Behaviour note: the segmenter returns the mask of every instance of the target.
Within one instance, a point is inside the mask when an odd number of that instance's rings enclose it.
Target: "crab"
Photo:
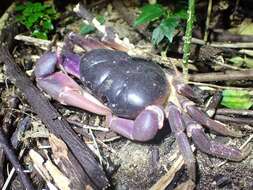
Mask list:
[[[58,101],[63,104],[77,107],[96,114],[105,116],[108,127],[115,132],[129,139],[136,141],[148,141],[154,138],[158,131],[163,128],[166,118],[169,122],[170,128],[176,138],[177,143],[185,162],[191,179],[195,180],[196,177],[195,160],[188,138],[189,136],[195,145],[204,153],[234,161],[239,161],[243,159],[248,155],[250,148],[242,150],[209,140],[204,131],[203,126],[224,136],[241,137],[241,133],[230,129],[224,124],[210,118],[196,106],[195,102],[201,97],[194,92],[190,86],[184,83],[181,75],[173,70],[163,69],[156,63],[151,61],[136,57],[131,57],[125,52],[117,50],[89,37],[85,38],[75,33],[70,33],[64,50],[60,52],[47,52],[36,62],[35,73],[37,84],[42,90]],[[72,53],[72,44],[77,44],[88,51],[82,56]],[[82,83],[84,87],[80,87],[73,78],[79,79]],[[56,68],[60,68],[64,71],[56,71]],[[73,76],[71,78],[67,73]]]

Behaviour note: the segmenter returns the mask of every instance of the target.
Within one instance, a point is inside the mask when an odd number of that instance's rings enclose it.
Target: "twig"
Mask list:
[[[13,167],[10,172],[2,188],[2,190],[6,190],[12,178],[15,173],[15,171],[16,171],[14,167]],[[22,149],[19,154],[19,159],[22,157],[25,151],[25,149]]]
[[[242,43],[240,42],[252,42],[253,40],[253,36],[251,35],[247,35],[233,34],[225,30],[217,31],[214,30],[211,34],[210,37],[210,41],[223,42],[227,42],[225,43],[230,42],[231,44],[231,42],[235,43],[238,42]]]
[[[206,44],[213,47],[222,48],[229,48],[236,49],[249,48],[253,48],[253,42],[241,42],[231,43],[217,42],[214,42]],[[205,42],[203,40],[195,38],[192,38],[191,41],[193,43],[201,45],[205,45]]]
[[[89,132],[92,138],[93,142],[94,145],[99,159],[101,165],[103,163],[103,159],[100,152],[96,139],[91,129],[89,129]]]
[[[181,154],[175,162],[174,162],[172,166],[167,173],[154,184],[150,189],[151,190],[162,190],[164,189],[170,184],[174,177],[177,171],[180,170],[184,163],[184,161],[182,156]]]
[[[35,46],[47,51],[51,45],[52,43],[52,41],[41,39],[35,38],[30,36],[26,36],[21,34],[19,34],[15,36],[15,40],[19,40]],[[77,52],[82,52],[85,51],[81,48],[77,46],[73,46],[75,47],[74,51]],[[62,48],[64,43],[62,42],[57,42],[56,45],[58,48]]]
[[[191,41],[192,35],[192,31],[195,15],[195,0],[189,0],[188,9],[188,16],[186,30],[184,39],[183,54],[183,72],[184,78],[187,82],[188,80],[188,63],[190,55]]]
[[[253,118],[239,118],[227,116],[221,115],[216,114],[214,118],[217,120],[224,122],[236,123],[240,124],[244,123],[242,124],[247,124],[252,126],[253,124]]]
[[[202,87],[202,88],[204,87],[208,87],[204,90],[208,90],[213,91],[216,89],[228,89],[232,90],[230,89],[237,90],[253,90],[253,88],[245,88],[239,87],[227,86],[223,86],[212,84],[206,83],[196,82],[188,81],[188,84],[191,84]]]
[[[2,16],[1,15],[0,22],[0,36],[2,36],[2,30],[7,24],[7,22],[9,18],[10,14],[12,14],[14,11],[16,6],[14,1],[8,8]],[[1,39],[0,42],[2,42]]]
[[[224,63],[225,62],[223,56],[219,56],[217,57],[217,61],[215,61],[215,63],[225,68],[230,69],[242,71],[246,70],[248,70],[240,67],[239,67]]]
[[[70,119],[67,119],[68,122],[76,126],[86,129],[96,130],[99,131],[107,132],[110,130],[107,128],[98,126],[94,126],[86,125]]]
[[[15,169],[21,180],[21,181],[26,189],[29,190],[34,190],[34,189],[30,180],[27,175],[23,172],[23,168],[20,164],[18,159],[13,149],[9,144],[3,133],[2,129],[0,129],[0,144],[2,144],[2,146],[6,155],[11,163]]]
[[[189,80],[197,82],[206,82],[219,81],[236,80],[252,80],[253,78],[253,70],[251,69],[247,70],[241,71],[234,71],[228,70],[224,72],[215,72],[207,73],[193,74],[189,76]]]
[[[209,27],[210,19],[212,8],[212,0],[207,1],[210,3],[208,3],[207,16],[205,26],[204,41],[207,42],[208,36]]]
[[[218,109],[216,110],[216,114],[225,115],[234,115],[249,116],[253,116],[253,110],[245,110],[231,109],[221,108],[223,109]]]

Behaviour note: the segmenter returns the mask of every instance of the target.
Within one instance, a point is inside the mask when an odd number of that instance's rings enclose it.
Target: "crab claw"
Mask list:
[[[132,120],[121,118],[114,116],[109,117],[108,120],[109,126],[114,132],[118,133],[123,136],[132,140],[141,141],[147,141],[153,139],[156,134],[158,130],[162,128],[164,119],[164,114],[161,108],[157,106],[152,105],[147,107],[139,114],[135,120]]]
[[[57,64],[57,57],[56,53],[45,53],[38,61],[35,68],[35,74],[37,83],[39,87],[52,97],[58,101],[63,104],[77,107],[97,114],[102,115],[106,115],[111,113],[110,109],[105,106],[98,100],[90,94],[84,90],[70,77],[62,72],[54,72]],[[78,65],[72,64],[75,59],[78,61],[75,57],[73,58],[72,54],[67,54],[62,63],[66,69],[70,69],[77,73],[79,71],[71,68],[71,64],[74,68]]]
[[[48,52],[44,54],[43,54],[37,62],[36,65],[34,72],[37,79],[43,78],[48,76],[54,73],[56,69],[57,66],[63,68],[63,70],[78,78],[79,78],[80,74],[79,67],[80,69],[80,57],[74,53],[66,52],[65,52],[63,56],[62,54],[58,55],[59,53],[52,52]]]
[[[52,52],[48,52],[44,54],[43,54],[37,62],[34,71],[37,80],[38,79],[43,78],[51,74],[55,71],[55,69],[57,62],[57,58],[56,53]]]

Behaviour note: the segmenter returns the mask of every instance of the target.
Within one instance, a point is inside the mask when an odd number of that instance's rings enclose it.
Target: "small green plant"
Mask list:
[[[221,103],[223,105],[226,107],[233,109],[249,109],[253,104],[252,92],[245,90],[224,90],[222,94],[223,96]]]
[[[16,16],[16,20],[21,23],[29,30],[32,32],[32,36],[43,39],[48,39],[48,34],[52,31],[54,30],[53,20],[54,22],[59,16],[59,15],[52,5],[44,3],[44,4],[38,2],[34,3],[30,2],[28,2],[24,4],[18,4],[16,7],[16,12],[19,14]]]
[[[153,32],[152,33],[152,44],[157,45],[165,38],[169,40],[169,42],[172,42],[174,36],[176,31],[180,26],[179,24],[181,20],[186,20],[187,18],[187,12],[185,8],[175,11],[173,11],[166,8],[159,4],[150,4],[145,6],[141,9],[141,13],[134,23],[134,26],[136,26],[147,23],[149,24],[153,24],[154,28]]]
[[[82,35],[86,35],[92,33],[96,31],[96,29],[93,25],[89,24],[85,24],[85,23],[81,25],[80,30],[80,34]],[[101,25],[103,25],[105,22],[105,17],[101,15],[97,15],[99,16],[96,16],[96,18]]]

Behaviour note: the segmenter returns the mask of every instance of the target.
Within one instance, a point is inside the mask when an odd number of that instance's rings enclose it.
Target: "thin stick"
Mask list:
[[[234,115],[249,116],[253,116],[253,110],[243,110],[231,109],[221,108],[223,109],[218,109],[216,110],[216,114],[227,115]]]
[[[103,161],[103,159],[101,155],[101,153],[99,149],[99,147],[97,143],[96,139],[91,129],[89,129],[89,132],[92,138],[93,142],[94,145],[97,153],[97,155],[99,159],[100,164],[102,165]]]
[[[195,0],[189,0],[188,11],[188,17],[186,29],[184,40],[183,53],[184,51],[183,58],[183,72],[184,78],[187,82],[188,80],[188,63],[190,55],[191,41],[192,35],[192,31],[194,19],[195,11]]]
[[[52,41],[41,39],[35,38],[30,36],[26,36],[21,34],[19,34],[15,36],[15,40],[17,40],[22,41],[35,46],[47,51],[52,43]],[[74,51],[78,53],[85,51],[81,48],[77,46],[74,46]],[[63,46],[63,42],[57,42],[56,45],[58,48],[62,48]]]
[[[83,129],[88,129],[100,131],[107,132],[109,131],[109,129],[104,127],[98,126],[96,126],[86,125],[70,119],[67,119],[68,122],[78,127],[85,128]]]
[[[236,71],[228,70],[224,72],[216,72],[206,73],[194,74],[189,76],[189,80],[197,82],[206,82],[219,81],[236,80],[252,80],[253,78],[253,69],[247,69],[249,70],[240,71]]]
[[[239,49],[246,48],[253,48],[253,42],[239,42],[231,43],[215,42],[211,42],[213,43],[208,43],[208,45],[212,47],[223,48]],[[192,43],[200,45],[205,45],[205,41],[197,38],[192,38],[191,41]]]
[[[206,89],[207,90],[215,91],[213,90],[218,89],[228,89],[232,90],[230,89],[237,90],[253,90],[253,88],[245,88],[239,87],[227,86],[223,86],[212,84],[206,83],[196,82],[188,81],[188,84],[192,84],[198,86],[205,86],[210,88]]]
[[[16,171],[14,167],[11,169],[11,171],[8,176],[2,188],[2,190],[6,190],[12,178],[15,173],[15,171]],[[22,149],[19,154],[19,159],[22,157],[25,151],[25,149]]]
[[[209,28],[210,18],[211,13],[212,9],[212,0],[209,0],[208,6],[207,15],[205,26],[205,28],[204,41],[207,42]]]
[[[243,118],[233,117],[222,115],[220,115],[216,114],[214,118],[217,120],[224,122],[236,123],[241,124],[247,124],[252,126],[253,124],[253,119],[251,118]]]
[[[170,184],[174,177],[177,171],[180,170],[184,163],[184,161],[182,155],[180,155],[178,159],[174,162],[172,166],[166,174],[161,178],[160,179],[159,181],[150,188],[150,190],[160,190],[164,189]]]
[[[8,142],[3,133],[2,129],[0,129],[0,144],[2,144],[2,146],[6,155],[11,163],[15,169],[20,178],[23,185],[27,190],[34,190],[32,183],[27,175],[23,172],[23,168],[20,164],[18,159],[13,149]]]

